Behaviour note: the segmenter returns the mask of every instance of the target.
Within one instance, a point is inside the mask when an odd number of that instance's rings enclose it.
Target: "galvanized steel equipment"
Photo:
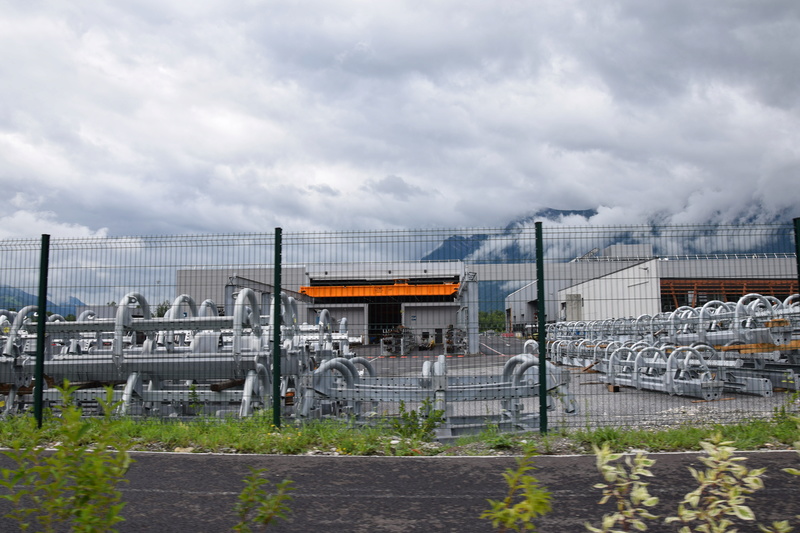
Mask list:
[[[255,404],[263,404],[270,379],[268,354],[264,347],[266,337],[259,316],[258,302],[253,291],[243,290],[239,295],[234,315],[229,317],[215,316],[216,306],[208,300],[198,307],[188,295],[179,296],[164,317],[152,317],[148,301],[140,293],[130,292],[121,300],[114,320],[95,319],[90,312],[71,322],[51,319],[46,325],[45,374],[55,384],[67,381],[82,385],[73,397],[79,402],[93,402],[102,391],[102,385],[123,386],[115,391],[115,400],[122,401],[120,411],[124,414],[149,414],[163,416],[183,416],[200,408],[204,411],[234,412],[240,416],[250,415]],[[34,305],[20,311],[6,337],[0,364],[0,383],[8,385],[6,412],[15,409],[18,391],[30,384],[34,372],[36,340],[23,327],[29,315],[37,312]],[[44,390],[45,401],[52,402],[60,401],[60,394],[54,387]],[[141,311],[142,318],[131,317],[133,304]],[[186,309],[185,317],[180,318],[180,309]]]
[[[53,315],[46,324],[45,374],[48,386],[43,390],[46,405],[56,405],[62,398],[54,385],[68,381],[79,386],[73,397],[89,412],[106,393],[105,386],[112,386],[114,398],[120,405],[118,414],[134,416],[184,417],[200,415],[245,417],[272,405],[273,333],[276,326],[272,315],[262,315],[256,292],[243,287],[237,294],[232,316],[219,316],[215,302],[206,299],[198,306],[189,295],[178,295],[163,317],[154,317],[145,296],[137,292],[128,293],[120,300],[114,319],[98,319],[93,312],[83,313],[75,322]],[[506,360],[499,373],[470,376],[449,374],[445,354],[424,362],[418,375],[379,377],[370,361],[352,352],[345,319],[334,328],[329,310],[320,310],[317,325],[298,324],[297,301],[282,292],[280,331],[280,387],[282,415],[300,420],[342,415],[366,424],[387,412],[396,412],[398,402],[430,406],[445,413],[440,437],[478,430],[490,422],[503,429],[538,429],[539,415],[532,399],[547,393],[549,410],[560,404],[568,415],[578,411],[569,390],[569,373],[547,361],[547,381],[540,387],[538,344],[527,342],[522,353]],[[3,350],[0,359],[0,393],[5,396],[4,415],[28,407],[35,365],[36,337],[29,333],[37,308],[29,305],[18,313],[0,311]],[[474,413],[463,407],[470,403],[481,405]]]
[[[608,383],[711,400],[719,398],[723,391],[766,396],[772,395],[774,389],[800,390],[800,297],[796,294],[782,301],[770,296],[749,293],[735,302],[710,301],[700,307],[680,307],[674,311],[653,316],[643,315],[636,318],[618,318],[595,321],[561,322],[550,325],[547,334],[549,358],[553,363],[588,368],[603,372]]]

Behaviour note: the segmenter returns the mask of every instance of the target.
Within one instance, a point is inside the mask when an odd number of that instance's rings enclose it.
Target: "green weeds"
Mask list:
[[[271,482],[263,476],[267,469],[251,469],[251,473],[245,479],[245,487],[239,495],[235,510],[238,520],[237,524],[233,527],[233,531],[240,533],[252,533],[252,525],[266,527],[277,519],[284,519],[290,510],[288,504],[292,499],[289,493],[294,490],[292,480],[284,480],[275,484],[273,489]]]
[[[485,443],[489,447],[496,450],[501,450],[512,449],[516,443],[517,439],[514,438],[513,434],[506,432],[501,432],[497,424],[487,424],[486,427],[479,436],[479,440]]]
[[[422,403],[418,410],[407,410],[405,402],[401,400],[399,406],[399,417],[391,419],[389,424],[392,431],[401,437],[425,441],[429,441],[433,439],[435,429],[441,425],[443,421],[444,411],[439,409],[433,409],[431,399],[425,399]]]
[[[49,532],[59,530],[65,525],[78,532],[107,532],[116,531],[113,526],[124,520],[121,515],[124,504],[117,486],[125,481],[124,476],[131,462],[127,443],[107,430],[115,424],[110,414],[114,408],[110,388],[106,399],[99,401],[104,417],[92,425],[82,418],[82,410],[71,401],[74,390],[66,383],[62,390],[64,405],[60,417],[52,420],[59,430],[54,432],[60,440],[51,449],[29,444],[36,439],[37,429],[32,419],[19,420],[13,425],[21,432],[18,438],[10,441],[10,450],[3,453],[15,462],[17,468],[0,470],[0,484],[10,492],[2,497],[12,503],[13,509],[7,516],[17,522],[22,530],[34,529]]]
[[[311,420],[298,425],[287,423],[280,428],[274,428],[269,410],[245,419],[219,419],[211,417],[198,417],[188,420],[177,420],[118,418],[110,426],[101,418],[84,418],[87,428],[82,440],[90,443],[96,434],[106,432],[129,445],[131,450],[173,451],[177,448],[196,452],[281,454],[334,453],[349,455],[389,455],[450,454],[469,445],[470,452],[476,454],[495,452],[527,454],[591,453],[594,446],[602,447],[606,442],[614,452],[637,450],[649,452],[678,451],[701,451],[701,442],[718,433],[739,450],[790,448],[800,437],[800,433],[791,416],[777,417],[771,420],[756,420],[727,425],[685,426],[661,430],[614,428],[556,432],[543,435],[536,433],[508,433],[491,424],[478,434],[461,437],[454,444],[432,443],[434,431],[442,422],[441,413],[426,406],[411,411],[404,404],[398,416],[373,425],[355,426],[350,422],[339,420]],[[50,446],[63,440],[63,427],[59,417],[46,417],[41,430],[31,431],[33,420],[25,415],[4,419],[0,427],[0,446],[11,447],[13,442],[20,441],[24,447]]]
[[[480,518],[490,520],[493,526],[502,532],[527,530],[535,532],[535,526],[532,521],[538,517],[542,516],[551,511],[551,495],[530,472],[534,470],[532,457],[523,457],[518,459],[516,469],[507,469],[503,476],[508,486],[508,492],[503,500],[489,500],[490,508],[481,514]]]
[[[772,420],[755,420],[726,425],[716,424],[704,427],[688,425],[656,431],[650,430],[615,428],[601,428],[589,431],[585,430],[572,433],[571,438],[588,448],[594,446],[601,447],[608,442],[614,450],[643,450],[655,452],[702,450],[701,443],[717,434],[721,435],[724,440],[732,442],[737,449],[750,450],[773,447],[790,447],[798,437],[798,430],[791,418],[776,418]]]

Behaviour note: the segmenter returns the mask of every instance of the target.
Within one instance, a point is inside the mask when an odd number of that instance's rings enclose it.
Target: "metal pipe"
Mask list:
[[[348,388],[353,388],[355,384],[355,377],[351,370],[352,366],[348,365],[343,362],[348,360],[341,358],[336,358],[323,362],[314,372],[314,376],[320,376],[326,372],[333,370],[337,370],[344,378]]]
[[[532,354],[522,353],[524,354],[519,354],[508,359],[504,365],[503,369],[502,378],[503,376],[502,382],[510,382],[512,379],[513,373],[516,366],[521,363],[530,361],[535,358]],[[535,359],[538,361],[538,358]]]
[[[123,342],[126,329],[131,326],[132,318],[128,305],[134,303],[138,303],[142,310],[144,319],[148,320],[151,318],[150,307],[146,299],[140,293],[134,292],[130,292],[123,297],[118,306],[115,319],[114,338],[112,349],[112,354],[115,362],[119,365],[124,361],[124,357]]]
[[[77,322],[93,319],[96,317],[96,313],[92,310],[84,310],[78,317],[76,321],[79,321]]]
[[[28,314],[37,313],[38,307],[34,305],[29,305],[21,309],[14,318],[13,322],[6,341],[5,347],[3,351],[3,355],[11,357],[18,356],[15,344],[20,330]]]
[[[249,324],[254,334],[260,335],[260,325],[258,318],[260,316],[258,300],[254,291],[248,288],[242,288],[239,293],[234,308],[233,335],[233,353],[235,357],[240,356],[242,351],[242,339],[245,323]],[[253,321],[253,317],[257,318]],[[249,309],[246,304],[249,304]]]
[[[203,317],[210,316],[219,316],[219,312],[217,307],[214,301],[210,299],[206,299],[200,304],[199,311],[199,316]]]
[[[362,357],[354,357],[349,360],[355,365],[361,365],[366,371],[369,377],[374,377],[377,375],[375,370],[373,366],[366,358]]]

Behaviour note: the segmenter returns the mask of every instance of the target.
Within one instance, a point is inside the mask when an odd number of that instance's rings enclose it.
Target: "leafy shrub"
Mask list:
[[[390,426],[400,437],[416,439],[426,441],[432,440],[436,428],[440,426],[443,422],[444,411],[439,409],[433,409],[431,399],[425,399],[418,410],[407,410],[404,401],[400,401],[399,408],[399,416],[395,419],[391,420]]]
[[[10,451],[2,452],[16,463],[17,469],[1,469],[0,485],[8,489],[9,494],[0,496],[13,504],[13,510],[5,516],[17,521],[22,531],[33,527],[49,533],[68,525],[76,532],[112,532],[114,525],[124,520],[120,514],[124,506],[117,485],[122,482],[131,462],[126,441],[115,437],[110,428],[115,422],[110,414],[114,412],[112,390],[108,388],[106,400],[98,401],[104,416],[96,431],[90,435],[92,424],[82,418],[82,410],[72,402],[73,389],[66,381],[61,391],[64,403],[60,419],[60,442],[51,450],[36,446],[25,446],[36,438],[25,434],[11,442]],[[26,431],[36,432],[34,425],[26,425]]]
[[[687,494],[678,507],[677,516],[667,518],[666,523],[679,522],[686,525],[680,529],[681,533],[688,533],[693,530],[688,526],[698,524],[694,531],[705,531],[709,533],[728,531],[729,527],[735,525],[733,518],[745,521],[755,521],[755,515],[746,503],[753,493],[763,488],[762,476],[766,469],[749,469],[742,464],[747,458],[735,455],[735,449],[730,441],[722,441],[721,436],[717,435],[710,440],[700,443],[708,456],[699,459],[707,467],[703,472],[692,468],[688,469],[699,485],[695,490]]]
[[[481,513],[480,518],[490,520],[493,526],[503,532],[511,530],[518,531],[528,530],[535,531],[535,527],[532,520],[551,511],[551,493],[541,486],[536,478],[529,473],[534,469],[532,456],[525,456],[518,459],[516,469],[507,469],[503,476],[508,486],[508,492],[504,500],[488,500],[491,508]]]
[[[752,522],[756,519],[752,509],[746,504],[752,494],[764,487],[762,477],[766,469],[748,469],[741,463],[747,459],[736,455],[731,441],[723,441],[720,434],[700,443],[707,456],[699,458],[707,469],[701,471],[693,468],[688,469],[700,486],[687,494],[678,506],[677,516],[666,517],[665,523],[682,523],[679,533],[725,533],[738,531],[730,527],[737,525],[737,521]],[[646,508],[656,505],[658,500],[648,494],[647,484],[640,481],[641,476],[653,476],[649,469],[655,462],[638,453],[634,460],[628,455],[625,460],[626,467],[613,463],[620,459],[623,454],[612,454],[607,444],[601,449],[595,448],[598,468],[608,483],[594,486],[603,489],[602,505],[613,498],[617,504],[617,511],[604,516],[601,529],[585,524],[590,531],[601,533],[615,533],[632,530],[647,531],[647,524],[643,519],[657,519]],[[769,527],[758,525],[761,531],[767,533],[787,533],[791,531],[788,521],[779,521]],[[794,473],[794,469],[784,469],[790,473]]]
[[[239,520],[232,530],[239,533],[249,533],[253,531],[251,524],[266,527],[276,519],[284,519],[289,511],[288,502],[292,499],[288,492],[294,490],[291,480],[284,480],[274,485],[274,493],[268,490],[271,484],[263,475],[267,469],[251,469],[251,473],[245,479],[245,487],[239,495],[235,510]]]
[[[598,533],[613,533],[629,531],[631,527],[641,532],[647,529],[645,519],[654,519],[659,518],[646,509],[658,504],[658,498],[651,496],[646,488],[649,484],[642,481],[642,477],[653,477],[649,468],[656,462],[640,453],[633,458],[626,456],[623,465],[619,461],[623,455],[618,453],[611,453],[609,445],[604,444],[602,448],[594,447],[597,460],[597,467],[607,483],[600,483],[593,486],[603,490],[603,495],[599,503],[601,505],[613,499],[617,511],[603,516],[601,527],[597,528],[587,523],[586,528],[590,531]]]

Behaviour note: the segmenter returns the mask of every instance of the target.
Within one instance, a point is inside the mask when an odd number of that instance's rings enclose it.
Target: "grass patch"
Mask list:
[[[701,450],[701,442],[706,441],[714,435],[721,435],[724,440],[729,441],[739,450],[753,450],[767,448],[782,448],[791,447],[800,437],[797,422],[788,417],[783,419],[745,421],[733,424],[716,424],[705,426],[686,425],[662,430],[651,430],[615,428],[605,428],[589,431],[577,431],[572,436],[585,447],[609,445],[615,451],[622,451],[634,449],[652,452],[693,451]]]
[[[699,451],[701,442],[717,434],[740,450],[771,449],[787,449],[800,439],[797,422],[793,416],[777,416],[768,420],[752,420],[734,424],[701,426],[687,425],[659,430],[608,427],[591,430],[559,431],[544,435],[537,433],[505,433],[490,425],[478,434],[462,437],[451,443],[437,443],[427,432],[401,432],[389,421],[370,426],[356,427],[343,420],[314,420],[301,425],[285,424],[280,429],[272,425],[272,414],[268,411],[246,419],[199,418],[191,420],[174,420],[119,418],[112,424],[103,426],[100,419],[87,419],[88,428],[81,438],[83,444],[88,445],[100,440],[102,431],[112,431],[112,436],[130,443],[132,451],[184,451],[218,453],[370,455],[490,455],[559,454],[592,453],[592,448],[606,445],[616,452],[635,450],[650,452]],[[35,430],[35,421],[29,416],[10,417],[0,422],[0,447],[7,447],[23,434],[28,441],[24,445],[50,447],[63,439],[57,417],[47,415],[41,430]]]

